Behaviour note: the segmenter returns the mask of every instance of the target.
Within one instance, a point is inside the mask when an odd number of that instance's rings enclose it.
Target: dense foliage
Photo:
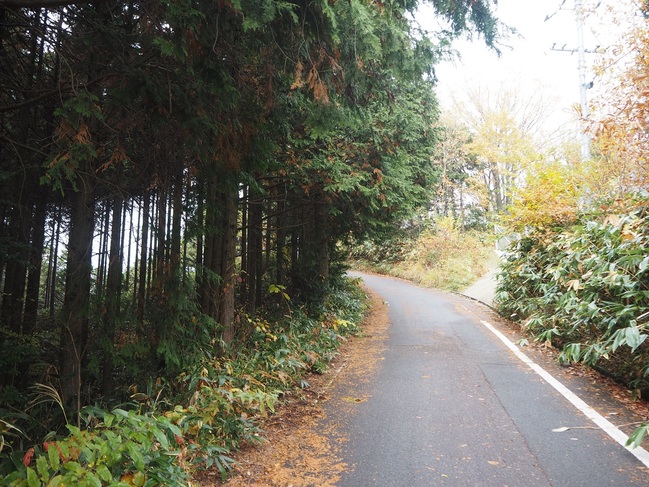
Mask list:
[[[49,430],[70,435],[70,450],[82,436],[98,448],[82,452],[87,462],[106,447],[116,451],[108,472],[119,477],[123,463],[108,431],[117,424],[134,431],[140,445],[173,450],[177,429],[151,422],[155,409],[141,411],[144,419],[118,406],[153,383],[173,383],[179,375],[200,376],[195,366],[208,358],[223,365],[243,348],[255,355],[259,342],[247,340],[264,330],[279,338],[299,323],[297,308],[317,306],[342,271],[338,241],[379,235],[427,200],[437,178],[431,157],[437,138],[433,66],[452,38],[473,27],[493,46],[499,31],[488,0],[430,1],[443,26],[437,33],[424,33],[411,20],[417,1],[170,0],[164,1],[0,0],[0,285],[1,439],[28,436],[36,441]],[[205,404],[241,403],[241,410],[273,401],[231,392],[242,388],[217,373],[204,379],[218,384]],[[61,474],[52,449],[36,460],[40,479]],[[45,386],[35,396],[52,398],[26,414],[31,383]],[[96,403],[113,410],[83,415],[95,430],[79,430],[85,406]],[[59,456],[71,476],[77,465],[76,452]],[[138,462],[132,474],[169,459],[153,457]],[[223,435],[212,424],[206,437]],[[260,316],[275,316],[266,325],[260,325]],[[95,473],[102,482],[109,474],[103,469]],[[30,482],[37,471],[24,470]],[[182,402],[183,415],[192,405]],[[274,351],[277,361],[287,353]],[[13,450],[3,443],[3,455]]]
[[[646,11],[644,3],[630,0],[621,2],[584,2],[584,8],[594,20],[598,17],[608,25],[618,26],[610,49],[602,50],[595,65],[598,80],[595,84],[587,125],[593,138],[591,160],[582,160],[570,149],[548,154],[529,167],[523,184],[505,218],[510,230],[519,236],[510,250],[500,276],[499,299],[502,313],[520,321],[541,340],[548,340],[562,347],[562,358],[567,361],[578,360],[604,367],[635,389],[646,389],[649,379],[649,359],[645,342],[649,292],[647,247],[649,231],[647,209],[646,131],[647,103],[647,19],[637,13]]]
[[[647,100],[649,92],[646,80],[649,73],[649,26],[647,22],[647,2],[640,0],[630,0],[612,1],[608,0],[603,2],[590,2],[586,5],[601,18],[616,26],[615,37],[610,40],[609,48],[600,50],[594,68],[596,79],[588,120],[589,131],[593,137],[593,150],[600,193],[604,192],[612,198],[624,197],[627,193],[649,188],[649,168],[646,155],[649,147],[645,128],[648,114]]]
[[[302,308],[291,309],[285,318],[277,320],[246,316],[251,331],[226,355],[206,355],[191,368],[170,379],[151,379],[142,390],[133,387],[130,401],[109,410],[91,406],[82,408],[79,425],[65,423],[69,435],[57,439],[52,433],[42,442],[24,451],[16,450],[10,453],[0,471],[6,485],[153,485],[186,486],[192,472],[198,468],[215,468],[224,476],[232,460],[228,455],[242,445],[263,441],[256,421],[273,411],[281,396],[307,384],[308,374],[322,372],[346,336],[357,332],[364,313],[365,298],[353,282],[341,282],[309,314]],[[64,412],[58,391],[40,383],[30,407],[39,408],[38,418],[51,426],[57,423],[46,411]],[[21,442],[30,444],[23,436]]]
[[[598,364],[637,390],[646,389],[649,384],[649,352],[647,338],[649,299],[649,257],[646,250],[649,244],[649,201],[642,200],[628,202],[616,212],[610,207],[607,211],[584,214],[571,226],[529,230],[512,245],[501,268],[497,294],[500,311],[506,316],[521,322],[539,340],[551,342],[562,348],[561,358],[566,361],[583,361],[591,365]]]

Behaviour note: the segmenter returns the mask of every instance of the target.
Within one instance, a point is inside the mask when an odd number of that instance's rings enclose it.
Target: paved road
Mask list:
[[[420,288],[399,280],[363,275],[366,284],[389,303],[391,327],[386,351],[379,371],[363,392],[370,399],[357,406],[356,413],[347,418],[337,417],[348,440],[341,445],[343,459],[350,467],[337,485],[343,487],[378,486],[565,486],[576,487],[649,485],[649,470],[629,452],[599,429],[561,395],[512,353],[481,321],[484,317],[474,310],[482,306],[463,297]],[[558,433],[552,429],[579,426],[595,427]]]

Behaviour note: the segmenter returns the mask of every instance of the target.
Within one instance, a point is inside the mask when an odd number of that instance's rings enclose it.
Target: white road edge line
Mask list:
[[[569,401],[579,410],[618,443],[632,454],[647,467],[649,467],[649,453],[642,447],[631,448],[625,445],[629,437],[601,415],[539,365],[534,362],[528,357],[512,342],[492,325],[481,319],[481,323],[503,342],[519,359],[527,365]]]

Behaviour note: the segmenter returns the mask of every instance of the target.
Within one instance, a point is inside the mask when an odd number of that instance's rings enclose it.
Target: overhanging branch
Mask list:
[[[96,3],[103,2],[107,0],[0,0],[0,7],[12,9],[19,8],[39,9],[40,8],[51,8],[81,4]]]

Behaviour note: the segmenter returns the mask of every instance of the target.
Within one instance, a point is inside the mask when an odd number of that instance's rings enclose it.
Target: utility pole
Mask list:
[[[582,126],[581,135],[581,150],[582,160],[587,160],[591,157],[590,144],[590,137],[587,132],[585,127],[589,112],[587,97],[587,90],[592,87],[592,82],[586,82],[586,69],[585,54],[593,52],[585,50],[584,35],[584,13],[582,0],[575,0],[574,9],[577,27],[577,49],[566,49],[564,44],[562,48],[557,48],[553,45],[551,49],[557,51],[569,52],[578,54],[578,67],[580,94],[580,106]]]
[[[577,22],[578,46],[578,66],[580,90],[580,105],[581,109],[582,125],[584,125],[589,115],[589,110],[587,100],[587,91],[592,85],[586,83],[586,68],[585,57],[584,34],[584,14],[582,6],[582,0],[575,0],[575,11]],[[582,160],[587,161],[590,157],[590,138],[584,126],[582,126]]]

